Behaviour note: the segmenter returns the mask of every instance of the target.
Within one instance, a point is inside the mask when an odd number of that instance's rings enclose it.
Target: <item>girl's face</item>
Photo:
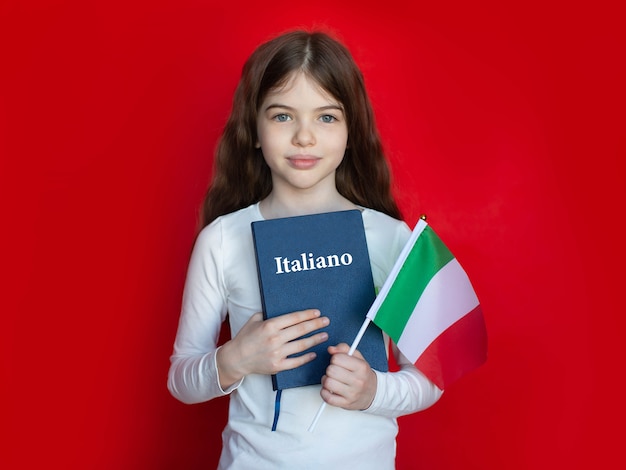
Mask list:
[[[273,190],[293,192],[313,191],[329,189],[335,191],[335,171],[343,159],[347,144],[348,134],[346,119],[341,104],[301,71],[291,76],[284,86],[271,91],[267,94],[259,109],[257,121],[257,148],[261,148],[272,175]]]

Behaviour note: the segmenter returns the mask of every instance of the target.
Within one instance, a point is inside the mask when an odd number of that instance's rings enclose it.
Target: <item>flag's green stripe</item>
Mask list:
[[[433,230],[427,225],[419,236],[397,276],[395,281],[375,316],[374,322],[397,343],[404,328],[417,302],[429,281],[437,272],[454,257]]]

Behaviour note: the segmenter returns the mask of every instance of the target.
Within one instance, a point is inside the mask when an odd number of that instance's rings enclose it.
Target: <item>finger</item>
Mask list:
[[[285,358],[282,362],[282,366],[279,370],[288,370],[296,368],[301,366],[315,359],[317,356],[314,352],[310,352],[296,357],[289,358]]]
[[[348,354],[350,347],[348,344],[344,343],[340,343],[334,346],[329,346],[328,351],[331,355],[338,354]]]
[[[325,389],[334,394],[343,395],[347,387],[346,384],[328,375],[324,375],[322,382],[322,388]]]
[[[284,314],[273,318],[267,321],[272,323],[279,329],[283,329],[288,328],[294,325],[314,319],[319,318],[321,315],[320,311],[316,309],[308,309],[306,310],[298,311]]]
[[[345,348],[340,345],[336,347],[329,347],[328,349],[331,356],[330,364],[335,365],[350,371],[355,371],[360,369],[369,365],[362,355],[358,350],[355,350],[352,356],[350,356],[345,352]]]
[[[309,349],[323,342],[328,340],[328,334],[325,332],[320,332],[320,333],[299,339],[288,342],[284,347],[284,352],[286,356],[300,353]]]
[[[336,381],[329,377],[326,377],[326,380],[324,380],[321,392],[322,398],[330,404],[337,406],[338,403],[345,404],[346,396],[349,391],[349,389],[346,385]]]
[[[295,340],[304,336],[322,329],[329,325],[330,321],[327,317],[318,317],[289,326],[281,331],[281,335],[285,342],[289,342]]]
[[[342,408],[346,407],[347,403],[346,399],[340,395],[332,393],[326,389],[321,389],[320,394],[321,398],[329,405],[336,407]]]
[[[342,366],[334,364],[330,364],[326,369],[326,373],[328,380],[332,380],[332,382],[336,386],[331,389],[335,392],[338,392],[335,389],[337,384],[348,385],[351,383],[351,375],[353,371]]]

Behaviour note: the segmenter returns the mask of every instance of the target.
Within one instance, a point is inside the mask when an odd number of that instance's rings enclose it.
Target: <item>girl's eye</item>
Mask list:
[[[320,117],[321,121],[325,123],[331,123],[336,121],[336,119],[334,116],[330,115],[324,115]]]
[[[274,120],[278,121],[279,122],[285,122],[289,120],[290,118],[290,116],[286,114],[280,113],[282,114],[276,114],[278,115],[274,116]]]

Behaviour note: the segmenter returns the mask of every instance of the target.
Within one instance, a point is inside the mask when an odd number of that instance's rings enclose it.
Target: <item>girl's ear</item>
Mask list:
[[[259,143],[258,140],[255,144],[255,148],[258,149],[262,148],[261,147],[260,141]]]

